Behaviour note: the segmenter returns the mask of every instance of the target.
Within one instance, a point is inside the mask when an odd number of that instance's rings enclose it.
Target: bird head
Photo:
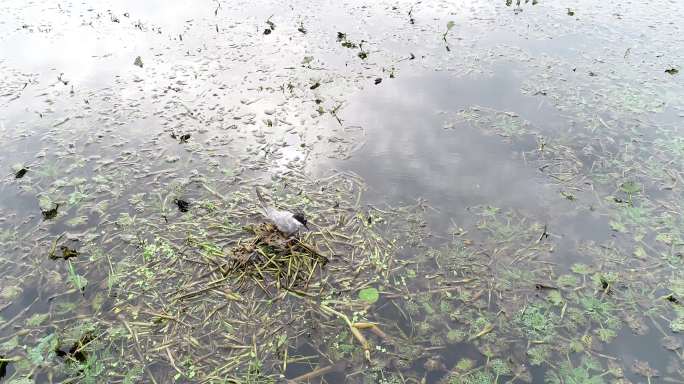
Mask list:
[[[303,213],[299,212],[294,214],[293,213],[293,218],[303,225],[305,228],[309,229],[308,225],[307,224],[307,220],[304,215]]]

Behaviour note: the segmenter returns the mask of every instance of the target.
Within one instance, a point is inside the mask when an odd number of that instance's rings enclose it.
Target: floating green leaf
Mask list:
[[[50,197],[46,195],[41,195],[38,200],[38,204],[41,210],[44,211],[49,211],[55,208],[56,204]]]
[[[549,354],[548,349],[542,346],[535,347],[529,348],[527,352],[530,362],[530,364],[535,365],[541,365],[547,359]]]
[[[554,306],[559,306],[563,303],[563,299],[561,294],[560,291],[556,290],[551,290],[548,295],[547,298]]]
[[[368,303],[371,304],[375,303],[379,298],[379,293],[377,289],[372,287],[361,289],[358,294],[359,299]]]
[[[18,336],[15,335],[15,336],[0,345],[0,352],[4,352],[6,353],[12,350],[18,346]]]
[[[465,371],[469,370],[473,368],[475,364],[475,361],[471,359],[467,358],[461,358],[457,363],[455,368],[460,371]]]
[[[626,226],[622,223],[618,221],[613,221],[611,220],[609,224],[610,224],[610,226],[613,231],[619,232],[623,233],[628,231],[627,230]]]
[[[44,321],[48,319],[49,315],[50,314],[44,313],[46,314],[35,314],[28,319],[26,323],[28,327],[35,327],[41,325]]]
[[[40,339],[38,343],[35,347],[29,347],[27,351],[29,359],[33,364],[38,365],[50,359],[55,356],[55,351],[58,346],[58,337],[54,334],[50,334]]]
[[[612,341],[617,335],[617,333],[611,329],[605,328],[601,328],[596,331],[597,334],[600,340],[607,343]]]
[[[628,181],[621,184],[620,189],[624,192],[631,195],[631,194],[635,194],[641,191],[642,188],[640,184],[634,181]]]
[[[447,340],[451,343],[455,343],[462,342],[465,338],[466,336],[464,332],[463,332],[459,330],[453,329],[448,331],[447,336]]]
[[[11,285],[3,288],[0,292],[0,299],[11,300],[12,300],[19,296],[22,292],[22,288],[18,286]]]
[[[590,267],[584,264],[580,263],[577,263],[572,265],[571,270],[576,273],[582,275],[587,275],[591,273],[591,271]]]

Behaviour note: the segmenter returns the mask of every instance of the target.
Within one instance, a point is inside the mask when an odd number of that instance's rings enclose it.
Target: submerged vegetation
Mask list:
[[[617,2],[580,1],[572,7],[535,0],[453,4],[449,2],[337,3],[328,6],[271,3],[267,14],[246,3],[170,10],[179,21],[104,4],[2,4],[0,10],[20,24],[0,24],[3,52],[12,37],[31,46],[37,41],[82,43],[85,29],[97,39],[141,41],[140,46],[73,52],[77,66],[62,51],[47,54],[65,61],[33,63],[10,57],[1,59],[0,132],[4,176],[0,181],[0,381],[11,383],[235,383],[324,382],[389,383],[681,383],[684,376],[684,261],[682,99],[684,88],[677,82],[682,53],[670,48],[684,43],[675,22],[651,29],[666,14],[680,22],[684,17],[674,3],[640,4],[630,9]],[[450,160],[437,143],[458,136],[476,148],[502,152],[508,165],[526,185],[525,205],[506,199],[517,188],[483,174],[451,176],[446,162],[429,171],[435,185],[448,184],[449,203],[423,199],[432,189],[409,176],[431,152]],[[263,220],[253,191],[263,185],[278,206],[307,214],[311,230],[288,239]],[[396,174],[398,185],[381,185],[363,174],[371,168]],[[494,153],[462,161],[480,172]],[[415,107],[429,129],[408,127]],[[475,183],[477,199],[450,200]],[[399,142],[412,161],[403,163],[391,144]],[[484,98],[475,90],[493,79],[494,86]],[[637,41],[623,48],[614,30]],[[561,39],[551,50],[532,41]],[[364,165],[349,172],[347,160],[359,158]],[[371,137],[384,123],[394,130]],[[393,187],[412,199],[394,199]],[[370,93],[370,106],[354,100]],[[584,33],[589,40],[569,41]],[[401,88],[419,83],[422,90]]]

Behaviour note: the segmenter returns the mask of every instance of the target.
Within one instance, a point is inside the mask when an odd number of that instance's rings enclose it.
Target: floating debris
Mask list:
[[[143,62],[141,57],[139,56],[137,56],[134,61],[134,65],[139,67],[142,68],[143,66]]]
[[[15,179],[20,179],[24,177],[28,171],[28,168],[22,167],[20,169],[16,171],[14,175],[15,177]]]
[[[2,379],[6,376],[7,370],[7,368],[9,364],[8,360],[7,362],[4,355],[0,355],[0,379]]]
[[[678,338],[675,336],[665,336],[662,340],[662,344],[664,348],[671,351],[675,351],[682,348],[682,340]]]
[[[49,220],[55,218],[57,215],[60,204],[53,201],[47,196],[41,196],[39,199],[39,207],[41,211],[42,215],[45,220]]]
[[[177,206],[179,211],[183,213],[185,213],[189,211],[190,203],[184,200],[180,199],[177,199],[174,201]]]
[[[265,22],[268,26],[268,28],[265,28],[263,33],[264,35],[268,35],[272,33],[275,29],[275,25],[271,20],[271,19],[273,16],[273,15],[269,17]]]
[[[49,254],[49,258],[53,260],[59,259],[68,260],[71,258],[75,258],[79,255],[78,251],[72,249],[67,246],[63,245],[59,246],[59,249],[62,255],[58,255],[55,251],[53,243],[53,248],[50,252]]]

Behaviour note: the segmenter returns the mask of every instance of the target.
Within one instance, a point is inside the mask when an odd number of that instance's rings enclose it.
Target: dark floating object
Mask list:
[[[666,69],[665,72],[671,75],[676,75],[679,71],[678,69],[674,68],[668,68],[670,69]]]
[[[184,200],[180,199],[176,199],[175,202],[180,212],[184,212],[182,213],[188,212],[190,204],[190,203]]]
[[[666,298],[668,301],[676,304],[680,302],[679,301],[673,294],[671,294],[666,297]]]
[[[382,78],[376,78],[374,81],[375,85],[377,85],[381,83],[382,82]]]
[[[62,254],[60,255],[54,254],[56,253],[50,253],[49,258],[53,260],[60,259],[67,260],[71,258],[77,257],[79,254],[79,252],[64,245],[63,245],[59,247],[59,248]]]
[[[538,243],[545,239],[549,237],[549,233],[547,231],[547,226],[545,223],[542,233],[538,239],[537,242]]]
[[[23,167],[15,173],[15,177],[16,179],[20,179],[23,178],[28,171],[28,169],[24,167]]]
[[[6,375],[6,369],[8,365],[8,362],[4,360],[0,360],[0,380],[4,378]],[[5,357],[4,355],[0,355],[0,359],[5,359]]]
[[[303,34],[306,34],[307,32],[307,31],[304,26],[302,21],[301,23],[300,21],[300,25],[297,30]]]
[[[179,140],[180,144],[187,143],[190,138],[191,138],[191,134],[187,133],[185,134],[179,135],[174,132],[171,132],[170,135],[171,139]]]
[[[340,42],[343,47],[352,49],[360,47],[357,44],[347,39],[347,37],[346,33],[338,32],[337,33],[337,41]]]
[[[604,290],[609,288],[610,284],[609,283],[605,278],[601,277],[600,280],[601,285]]]
[[[362,51],[358,53],[358,57],[362,59],[366,59],[368,55],[367,54],[366,52]]]
[[[317,82],[311,86],[310,87],[311,90],[314,90],[320,86],[320,84],[321,83]]]
[[[64,73],[59,73],[61,74],[57,77],[58,81],[59,81],[66,86],[67,84],[68,86],[69,82],[68,80],[64,80],[63,77]]]
[[[64,260],[68,260],[70,258],[77,257],[79,253],[75,250],[63,245],[63,246],[59,247],[62,252],[62,257]]]
[[[134,61],[134,65],[139,66],[141,68],[143,67],[143,63],[141,57],[139,56],[138,55]]]
[[[567,8],[567,15],[572,16],[576,15],[575,14],[574,10],[570,9],[572,8]]]
[[[268,26],[269,27],[265,29],[263,33],[265,35],[269,35],[274,29],[275,31],[275,24],[270,20],[272,16],[270,16],[265,22]]]
[[[57,216],[59,205],[59,203],[56,203],[54,207],[54,208],[47,210],[42,210],[41,212],[44,219],[49,220],[54,218]]]
[[[58,348],[55,349],[55,354],[59,357],[67,357],[72,358],[81,363],[85,362],[87,359],[86,351],[85,353],[82,348],[95,339],[91,333],[87,333],[84,335],[71,346],[68,352],[64,352],[62,349]]]

